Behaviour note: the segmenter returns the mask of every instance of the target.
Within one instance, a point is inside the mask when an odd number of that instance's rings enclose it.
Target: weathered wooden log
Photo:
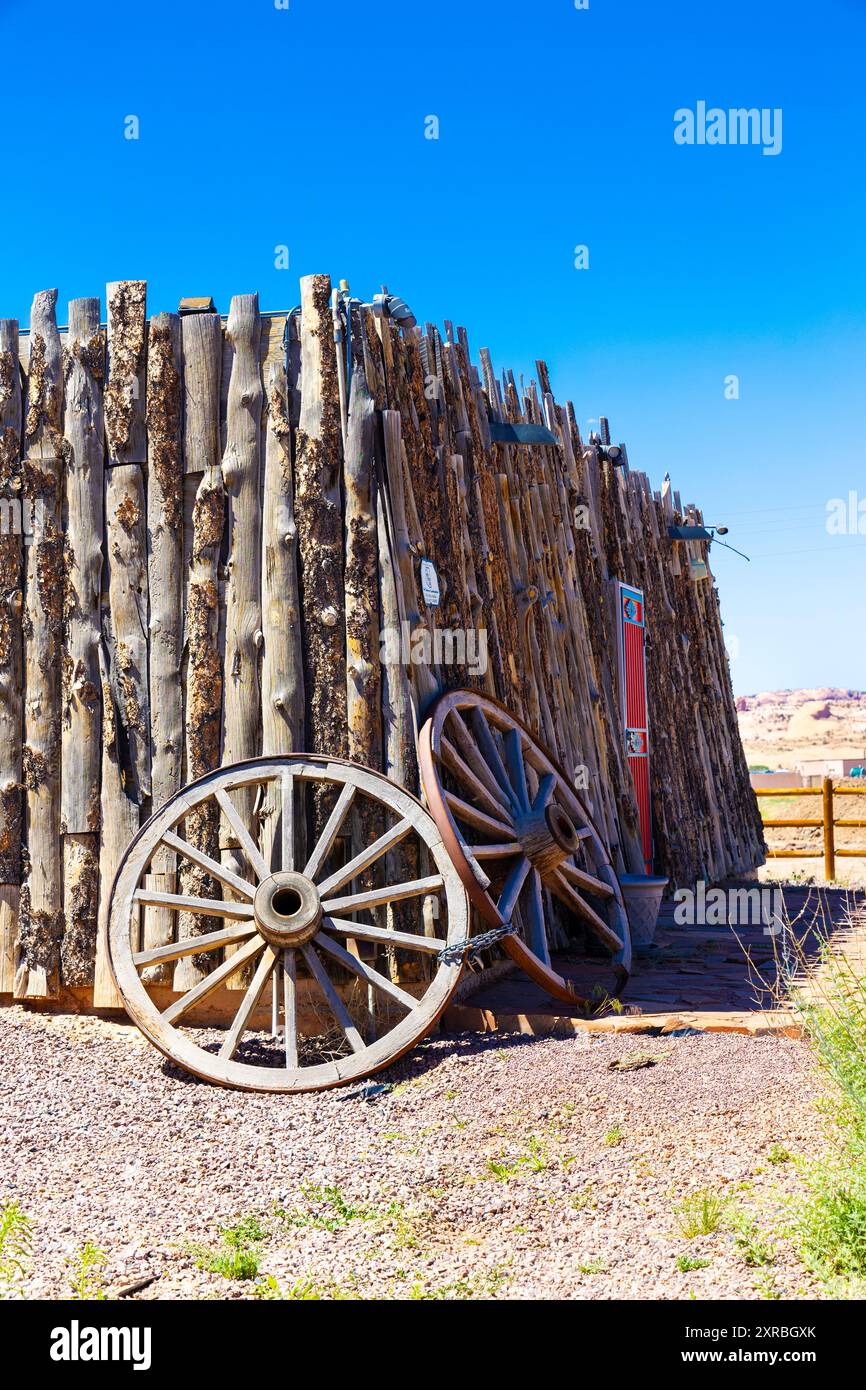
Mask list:
[[[181,321],[183,368],[183,460],[185,473],[200,474],[220,462],[220,392],[222,353],[222,329],[218,313],[184,315]]]
[[[182,369],[180,320],[176,315],[159,314],[149,324],[147,400],[146,411],[148,447],[147,544],[150,649],[149,658],[152,765],[152,791],[154,807],[161,805],[182,786],[183,722],[182,693],[183,587],[180,581],[183,559]]]
[[[377,512],[374,465],[374,403],[368,386],[365,359],[365,336],[360,308],[350,313],[349,331],[352,351],[352,367],[344,474],[346,555],[345,560],[345,609],[347,674],[348,757],[377,770],[382,768],[381,694],[381,663],[380,659]]]
[[[221,330],[217,315],[186,316],[182,321],[185,414],[184,419],[184,468],[199,477],[188,535],[189,574],[186,600],[185,781],[191,781],[220,766],[223,678],[220,650],[219,558],[225,523],[225,496],[219,450],[219,417],[221,354]],[[219,813],[212,802],[185,818],[184,837],[211,858],[219,859]],[[199,866],[183,862],[180,874],[181,890],[186,896],[220,897],[220,885]],[[211,956],[203,953],[178,962],[173,972],[176,989],[189,989],[215,964]],[[203,915],[179,913],[178,937],[201,934],[211,929]]]
[[[0,994],[11,992],[13,987],[21,877],[22,819],[23,655],[23,547],[22,526],[15,524],[21,516],[21,471],[22,398],[19,361],[19,337],[17,320],[0,320],[0,505],[3,509],[0,533]]]
[[[62,697],[61,829],[64,835],[64,905],[65,927],[61,952],[62,978],[65,985],[93,984],[97,933],[102,711],[99,663],[103,517],[103,463],[104,459],[103,394],[105,351],[98,298],[71,301],[65,355],[65,405],[64,418],[66,505],[63,672]]]
[[[99,672],[100,604],[102,569],[104,431],[102,409],[105,349],[101,328],[99,299],[72,300],[69,306],[69,329],[65,355],[65,411],[64,415],[66,504],[64,622],[61,827],[64,833],[89,834],[98,832],[101,755],[101,698]]]
[[[109,464],[146,464],[146,357],[147,335],[146,310],[146,281],[123,281],[108,284],[106,291],[108,328],[108,375],[104,401],[106,434]]]
[[[128,775],[132,780],[129,792],[143,809],[151,796],[150,724],[147,619],[146,510],[143,466],[146,461],[145,392],[144,379],[146,355],[146,287],[143,281],[111,283],[107,288],[108,320],[108,373],[105,397],[105,423],[109,467],[106,484],[107,543],[115,558],[114,585],[108,590],[114,647],[112,668],[118,677],[117,705],[128,752]]]
[[[297,559],[298,535],[295,517],[291,446],[291,428],[288,412],[286,371],[282,364],[272,363],[268,368],[264,480],[262,515],[262,600],[264,643],[262,657],[262,754],[298,752],[304,748],[304,697],[300,599]]]
[[[159,314],[150,321],[148,338],[146,419],[148,443],[147,546],[149,606],[149,669],[152,800],[155,810],[179,790],[183,782],[183,542],[182,359],[180,318],[172,314]],[[143,947],[149,949],[170,943],[176,931],[176,914],[165,908],[149,907],[143,911]],[[176,853],[162,846],[152,861],[149,885],[161,891],[176,891]],[[172,969],[166,964],[148,967],[144,977],[150,982],[169,982]]]
[[[224,762],[233,763],[256,755],[261,749],[261,703],[260,658],[263,639],[261,603],[261,526],[260,503],[262,422],[264,398],[259,357],[260,326],[257,294],[233,297],[225,333],[230,362],[226,423],[226,442],[222,462],[222,475],[227,504],[227,552],[225,668],[224,681]],[[255,791],[238,792],[235,799],[244,824],[251,825]],[[224,838],[230,828],[223,826]]]
[[[108,936],[110,892],[121,859],[139,827],[139,806],[132,793],[131,779],[127,775],[128,760],[116,696],[120,684],[119,674],[112,664],[116,648],[112,627],[108,595],[119,561],[109,545],[105,569],[106,596],[102,611],[102,641],[100,647],[100,672],[102,699],[101,823],[99,845],[99,902],[93,1001],[94,1007],[110,1009],[123,1007],[111,973],[108,952]]]
[[[340,486],[342,455],[340,412],[328,275],[312,275],[301,279],[301,409],[296,445],[295,500],[302,582],[304,676],[308,739],[312,751],[346,757],[348,746],[346,699],[345,615],[343,563],[343,527]],[[328,806],[316,788],[314,819],[317,830],[323,825]]]
[[[301,611],[297,557],[297,526],[295,521],[289,388],[284,363],[271,361],[267,368],[264,478],[262,513],[262,603],[264,642],[262,653],[262,755],[303,751],[304,747],[304,698]],[[275,848],[280,841],[283,813],[282,788],[268,783],[263,806],[263,854],[268,864],[276,861]],[[291,838],[293,855],[303,856],[303,843],[297,843],[302,833],[292,809],[293,822]],[[290,355],[292,378],[299,363]]]
[[[60,835],[60,782],[61,718],[60,693],[63,580],[62,536],[60,526],[60,462],[62,455],[62,356],[56,321],[56,289],[37,293],[32,308],[27,400],[24,431],[23,499],[30,515],[31,539],[26,558],[25,637],[25,704],[23,768],[26,789],[27,871],[21,893],[20,952],[14,985],[16,998],[53,998],[59,990],[60,941],[62,933],[62,865]]]

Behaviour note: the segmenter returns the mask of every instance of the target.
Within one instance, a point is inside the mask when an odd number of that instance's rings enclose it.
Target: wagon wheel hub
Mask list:
[[[260,883],[253,902],[254,916],[259,933],[271,945],[278,948],[296,948],[311,940],[317,934],[322,918],[322,908],[319,892],[314,882],[300,873],[292,871],[276,872]]]
[[[580,849],[581,842],[576,827],[566,812],[558,805],[550,804],[539,812],[532,811],[515,820],[516,836],[525,855],[539,872],[545,881],[560,864]]]

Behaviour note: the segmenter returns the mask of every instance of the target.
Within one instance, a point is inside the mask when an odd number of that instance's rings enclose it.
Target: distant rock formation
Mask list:
[[[776,768],[792,766],[802,759],[826,757],[866,757],[866,692],[832,687],[819,687],[810,689],[773,691],[738,697],[736,703],[741,735],[748,763]]]

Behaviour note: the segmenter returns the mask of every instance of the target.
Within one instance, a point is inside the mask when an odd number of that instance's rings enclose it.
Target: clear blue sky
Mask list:
[[[531,373],[536,356],[548,359],[558,399],[573,398],[584,429],[602,412],[656,487],[665,471],[753,561],[714,550],[737,691],[822,684],[866,687],[866,535],[827,535],[825,504],[853,490],[866,500],[866,307],[863,65],[866,48],[865,0],[730,0],[724,5],[597,0],[578,12],[572,0],[417,3],[292,0],[286,12],[269,0],[66,4],[0,1],[0,53],[15,78],[0,127],[4,187],[0,243],[0,315],[27,319],[34,290],[57,284],[61,299],[102,292],[107,279],[146,277],[151,310],[173,308],[182,294],[211,294],[224,312],[232,294],[258,288],[263,309],[292,306],[300,274],[325,270],[368,297],[384,279],[423,318],[465,323],[473,349],[489,345],[496,363]],[[775,158],[754,147],[679,147],[673,142],[674,111],[704,100],[708,106],[783,108],[783,148]],[[573,269],[576,244],[590,246],[590,270]],[[289,246],[290,270],[274,269],[274,247]],[[439,116],[439,141],[424,139],[424,117]],[[124,139],[126,116],[139,117],[140,139]],[[740,378],[740,400],[725,400],[724,380]]]

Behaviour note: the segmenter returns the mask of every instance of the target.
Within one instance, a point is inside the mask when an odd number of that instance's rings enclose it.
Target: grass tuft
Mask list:
[[[713,1234],[721,1225],[728,1206],[728,1199],[707,1189],[685,1196],[674,1208],[674,1217],[679,1234],[686,1239],[693,1239],[699,1236]]]
[[[28,1275],[32,1258],[32,1223],[20,1207],[18,1201],[9,1201],[0,1206],[0,1299],[20,1297],[24,1283]]]

